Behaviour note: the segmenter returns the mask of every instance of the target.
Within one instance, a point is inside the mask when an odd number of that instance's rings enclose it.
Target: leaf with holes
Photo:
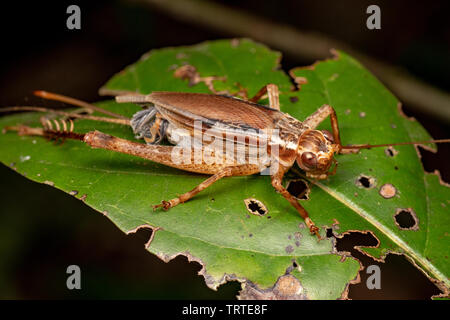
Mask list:
[[[98,211],[102,212],[124,232],[131,232],[143,226],[155,230],[148,250],[167,262],[180,254],[200,263],[207,285],[213,289],[232,278],[244,283],[241,298],[335,299],[346,296],[349,283],[358,281],[359,261],[336,252],[332,238],[318,242],[309,234],[297,212],[270,186],[270,177],[258,175],[223,179],[187,202],[168,211],[152,211],[150,206],[193,188],[204,180],[204,176],[188,173],[130,156],[103,150],[93,150],[77,141],[67,141],[61,145],[55,145],[37,137],[20,137],[11,132],[0,136],[0,160],[34,181],[51,184],[67,193],[77,189],[77,196]],[[302,120],[324,103],[332,104],[337,110],[344,143],[376,143],[429,139],[428,135],[418,123],[405,118],[399,113],[398,102],[381,84],[353,59],[342,53],[335,59],[321,62],[310,68],[292,70],[291,75],[302,88],[295,92],[289,77],[279,68],[280,54],[252,41],[243,39],[207,42],[194,46],[154,50],[112,78],[101,90],[104,95],[130,91],[145,93],[153,91],[212,92],[239,95],[245,92],[251,97],[266,83],[276,83],[280,89],[282,110]],[[396,147],[392,155],[382,149],[365,150],[356,155],[338,156],[339,172],[324,183],[302,182],[309,190],[298,197],[325,235],[325,229],[333,227],[337,237],[350,230],[369,230],[380,240],[377,248],[361,248],[368,254],[380,259],[388,252],[403,252],[441,284],[444,289],[448,287],[448,267],[446,261],[448,237],[444,230],[449,221],[445,214],[449,189],[440,185],[437,175],[424,174],[414,146]],[[131,130],[123,126],[79,120],[75,127],[77,132],[97,130],[132,140]],[[414,212],[417,230],[401,230],[395,220],[397,211]],[[8,116],[0,120],[1,127],[19,123],[38,125],[39,114]],[[140,108],[133,105],[118,105],[110,100],[98,104],[103,108],[130,116]],[[395,187],[395,195],[387,199],[379,194],[385,183]],[[293,174],[291,180],[304,179]]]

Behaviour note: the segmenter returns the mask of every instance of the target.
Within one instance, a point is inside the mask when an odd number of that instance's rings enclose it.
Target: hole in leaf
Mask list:
[[[297,199],[302,200],[309,200],[309,195],[310,189],[308,184],[305,180],[301,179],[297,179],[295,180],[290,180],[286,188],[288,192],[292,195]]]
[[[414,211],[410,208],[406,209],[397,209],[397,211],[395,215],[394,214],[394,219],[397,226],[402,230],[418,230],[418,220],[417,216]]]
[[[333,237],[333,232],[332,228],[327,228],[326,231],[326,237],[329,238]]]
[[[389,147],[385,149],[385,154],[389,157],[393,157],[397,155],[398,153],[397,149],[396,151],[392,146]]]
[[[375,186],[375,179],[372,177],[362,175],[357,179],[356,184],[358,186],[364,188],[369,189]]]
[[[260,201],[256,199],[252,198],[247,198],[249,199],[245,199],[244,202],[248,211],[253,214],[256,215],[262,216],[266,214],[268,211],[265,205]]]
[[[379,242],[377,238],[373,234],[372,232],[364,232],[352,231],[344,234],[343,238],[336,238],[336,247],[337,251],[344,251],[351,252],[352,255],[356,257],[358,255],[358,251],[355,248],[355,246],[366,247],[373,247],[377,246]]]
[[[294,96],[292,96],[289,98],[290,102],[294,103],[298,101],[298,97]]]

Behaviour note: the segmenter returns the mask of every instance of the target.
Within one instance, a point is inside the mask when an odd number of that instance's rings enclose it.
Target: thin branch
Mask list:
[[[442,120],[450,122],[450,95],[414,77],[406,71],[363,54],[352,48],[343,42],[338,41],[317,33],[301,31],[292,27],[271,22],[262,18],[215,3],[202,0],[133,0],[142,3],[148,4],[180,20],[212,28],[231,35],[249,37],[267,44],[282,51],[297,57],[316,60],[330,57],[330,50],[334,48],[345,51],[357,59],[379,78],[406,104],[423,112],[437,116]]]

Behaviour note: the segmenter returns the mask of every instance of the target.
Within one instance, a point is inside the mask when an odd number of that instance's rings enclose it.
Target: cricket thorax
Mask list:
[[[287,114],[285,114],[275,123],[275,127],[278,131],[277,132],[280,142],[279,144],[282,148],[295,150],[298,148],[299,138],[303,133],[304,131],[310,129],[300,121],[294,118]]]

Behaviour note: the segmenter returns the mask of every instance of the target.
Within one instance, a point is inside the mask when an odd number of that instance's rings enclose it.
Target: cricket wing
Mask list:
[[[195,122],[201,121],[202,127],[202,131],[214,136],[222,136],[224,139],[226,134],[241,135],[248,135],[249,131],[258,136],[261,130],[271,131],[276,125],[279,119],[283,117],[283,113],[277,110],[253,103],[231,97],[215,95],[192,93],[162,92],[154,92],[146,96],[146,100],[153,103],[160,113],[166,119],[176,127],[187,129],[193,133]]]

